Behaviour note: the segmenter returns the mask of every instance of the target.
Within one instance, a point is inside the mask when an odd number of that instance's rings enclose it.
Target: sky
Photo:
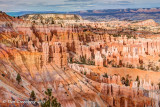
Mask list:
[[[74,11],[89,10],[93,10],[110,9],[116,9],[133,8],[149,8],[160,7],[160,0],[0,0],[0,11],[9,12],[27,11],[56,11],[67,12]]]

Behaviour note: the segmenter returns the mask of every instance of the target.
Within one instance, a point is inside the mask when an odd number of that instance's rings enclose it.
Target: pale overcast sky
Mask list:
[[[0,10],[5,12],[22,11],[60,11],[64,12],[71,11],[88,10],[106,9],[111,9],[128,8],[147,8],[156,7],[160,7],[160,0],[0,0]]]

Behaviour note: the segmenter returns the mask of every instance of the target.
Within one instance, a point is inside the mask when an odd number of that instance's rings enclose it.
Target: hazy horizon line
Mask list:
[[[109,8],[109,9],[86,9],[86,10],[75,10],[75,11],[55,11],[56,10],[36,11],[36,10],[35,11],[34,10],[29,10],[29,11],[2,11],[2,12],[5,12],[5,13],[10,13],[10,12],[65,12],[66,13],[66,12],[89,11],[91,10],[92,11],[92,10],[118,10],[118,9],[153,9],[153,8],[160,8],[160,7],[141,7],[141,8]],[[1,10],[0,11],[1,11]]]

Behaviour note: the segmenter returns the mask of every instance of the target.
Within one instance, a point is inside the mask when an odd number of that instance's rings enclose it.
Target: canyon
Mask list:
[[[41,101],[48,96],[44,93],[48,89],[52,89],[52,94],[63,107],[150,107],[159,107],[160,103],[160,67],[160,25],[151,19],[133,22],[127,21],[92,22],[84,19],[81,16],[72,14],[32,14],[14,18],[1,11],[0,14],[0,89],[0,106],[5,107],[9,106],[12,104],[16,106],[21,106],[34,107],[34,104],[25,103],[11,103],[11,101],[28,101],[31,93],[34,90],[36,97],[35,101]],[[16,78],[17,74],[20,74],[22,80],[18,84]],[[42,104],[37,104],[36,106],[40,107]]]

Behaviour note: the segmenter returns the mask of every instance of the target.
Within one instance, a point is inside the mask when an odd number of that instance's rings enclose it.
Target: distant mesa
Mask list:
[[[80,15],[70,14],[58,14],[55,13],[51,14],[29,14],[21,16],[21,18],[25,20],[29,20],[33,22],[39,23],[50,24],[54,24],[59,22],[60,21],[79,21],[83,20],[81,16]]]

